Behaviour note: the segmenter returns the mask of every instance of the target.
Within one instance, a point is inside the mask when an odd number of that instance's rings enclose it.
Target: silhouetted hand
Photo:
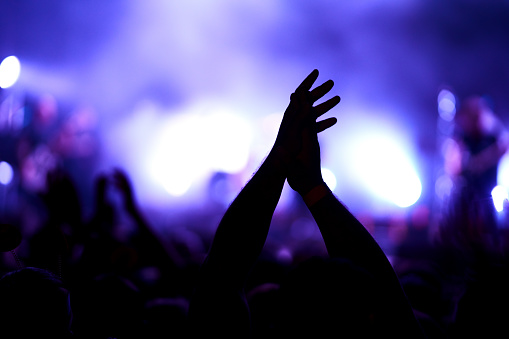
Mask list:
[[[307,128],[303,131],[301,151],[295,159],[290,163],[287,180],[290,187],[303,196],[313,188],[324,183],[322,176],[321,170],[320,147],[318,141],[317,134],[314,128]]]
[[[285,111],[274,146],[274,149],[282,150],[291,159],[295,158],[302,150],[302,140],[304,128],[312,128],[315,132],[320,132],[332,126],[337,122],[336,118],[329,118],[317,123],[316,119],[331,109],[338,104],[340,100],[338,95],[314,107],[313,104],[331,90],[334,84],[332,80],[329,80],[312,90],[311,88],[318,76],[318,69],[311,72],[290,97],[290,103]]]
[[[119,190],[121,194],[123,199],[124,207],[127,211],[131,213],[136,211],[136,205],[133,192],[132,186],[126,173],[120,169],[116,168],[113,173],[112,177],[114,186]]]
[[[317,133],[322,132],[332,126],[337,122],[337,118],[329,118],[316,123],[316,119],[337,105],[340,100],[338,95],[314,107],[311,105],[331,90],[334,84],[331,79],[320,86],[309,92],[308,90],[318,75],[318,71],[314,70],[302,83],[291,97],[291,102],[283,120],[287,117],[296,116],[294,120],[294,125],[286,128],[284,120],[281,126],[283,130],[283,136],[291,136],[294,140],[294,150],[298,149],[298,153],[295,154],[290,164],[288,174],[288,182],[291,187],[300,194],[304,194],[319,184],[323,183],[321,172],[320,159],[320,149],[317,136]],[[285,132],[292,129],[293,134]]]

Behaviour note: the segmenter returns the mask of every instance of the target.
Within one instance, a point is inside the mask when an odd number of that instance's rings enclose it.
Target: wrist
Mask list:
[[[304,201],[308,207],[311,207],[322,199],[329,194],[333,193],[332,192],[326,184],[322,181],[322,182],[313,187],[304,194],[300,193]]]
[[[306,179],[300,181],[298,186],[294,189],[303,197],[313,189],[318,186],[323,185],[327,186],[326,185],[324,181],[321,177],[316,177],[316,179],[312,179],[313,176],[307,172],[302,176]]]

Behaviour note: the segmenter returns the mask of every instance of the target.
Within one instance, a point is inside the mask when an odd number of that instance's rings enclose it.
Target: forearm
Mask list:
[[[236,275],[236,278],[243,279],[262,250],[268,233],[272,217],[280,197],[286,177],[286,166],[284,154],[274,148],[257,171],[228,208],[218,227],[205,265],[211,265],[216,269]]]
[[[276,152],[271,152],[262,165],[232,203],[221,220],[212,243],[211,248],[201,268],[194,295],[190,303],[189,316],[190,322],[200,336],[205,335],[210,336],[218,334],[234,337],[246,337],[250,331],[250,319],[249,312],[243,289],[246,277],[263,247],[267,236],[272,216],[277,205],[285,180],[285,176],[281,161]]]
[[[348,259],[353,263],[365,269],[373,275],[383,294],[384,305],[388,322],[395,322],[391,328],[401,327],[397,330],[407,334],[413,332],[420,334],[420,328],[413,314],[411,307],[401,286],[397,276],[386,256],[375,240],[364,227],[333,194],[330,190],[319,189],[304,196],[305,201],[309,208],[321,232],[328,252],[331,257]]]
[[[346,258],[374,273],[380,270],[390,270],[392,273],[392,267],[388,261],[384,253],[370,234],[363,226],[350,212],[334,195],[324,184],[319,188],[307,193],[303,197],[319,228],[325,243],[328,252],[331,257],[337,257]]]

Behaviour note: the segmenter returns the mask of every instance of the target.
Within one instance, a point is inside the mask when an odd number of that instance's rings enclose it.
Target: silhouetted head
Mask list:
[[[493,113],[485,99],[479,96],[471,96],[462,101],[461,105],[456,115],[456,120],[459,128],[467,135],[477,137],[483,135],[489,127],[490,119]]]
[[[0,280],[0,325],[2,338],[67,338],[71,337],[70,329],[72,320],[69,293],[60,279],[50,272],[42,269],[28,267],[5,274]]]

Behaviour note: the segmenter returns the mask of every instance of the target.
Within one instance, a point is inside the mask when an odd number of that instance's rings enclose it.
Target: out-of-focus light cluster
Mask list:
[[[21,68],[20,62],[17,57],[13,56],[7,56],[0,64],[0,88],[6,89],[14,85],[18,79],[20,74]]]
[[[205,178],[214,172],[237,173],[245,167],[249,159],[251,142],[253,133],[247,121],[237,114],[223,110],[210,110],[203,113],[193,112],[171,117],[162,128],[155,141],[154,150],[149,157],[149,170],[153,178],[162,185],[169,194],[176,197],[184,195],[194,183]]]
[[[452,121],[456,114],[456,99],[453,93],[448,90],[444,89],[439,92],[437,100],[439,116],[444,120],[448,122]]]
[[[358,144],[354,146],[357,154],[353,160],[353,165],[356,169],[356,173],[369,191],[380,199],[390,202],[402,208],[408,207],[417,202],[421,195],[422,189],[422,184],[410,159],[398,142],[388,135],[382,135],[374,136],[367,134],[363,138],[359,139]]]

